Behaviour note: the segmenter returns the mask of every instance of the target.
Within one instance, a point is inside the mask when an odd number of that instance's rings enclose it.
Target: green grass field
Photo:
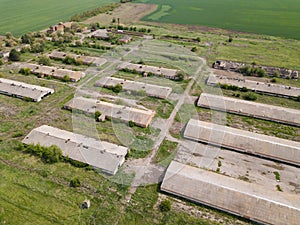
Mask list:
[[[225,1],[221,0],[213,0],[209,1],[205,0],[188,0],[184,1],[180,0],[139,0],[135,2],[140,2],[154,4],[158,4],[159,6],[157,10],[143,19],[147,21],[154,21],[172,23],[198,25],[223,28],[233,30],[278,36],[296,39],[300,39],[300,28],[299,24],[300,14],[300,2],[296,0],[288,0],[284,1],[274,0],[267,0],[263,1],[257,0],[247,1],[243,0],[229,0]]]
[[[116,0],[50,0],[45,0],[41,1],[37,0],[20,0],[16,1],[8,0],[0,0],[0,13],[1,17],[0,24],[0,34],[4,34],[9,31],[15,35],[19,35],[31,31],[37,31],[46,28],[51,25],[61,21],[65,21],[69,20],[71,16],[77,13],[81,12],[108,4],[114,2],[119,2]]]

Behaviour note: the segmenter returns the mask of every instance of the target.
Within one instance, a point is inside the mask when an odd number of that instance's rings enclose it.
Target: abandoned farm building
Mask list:
[[[270,76],[274,76],[277,73],[280,77],[285,78],[298,79],[299,75],[299,73],[297,70],[293,70],[284,68],[271,67],[265,66],[259,66],[251,65],[252,68],[259,68],[265,70],[266,74]],[[235,62],[222,60],[218,60],[213,63],[212,68],[221,70],[225,70],[234,72],[238,72],[240,73],[242,69],[246,66],[245,64],[240,62]]]
[[[142,76],[147,76],[151,74],[155,76],[161,76],[165,78],[170,79],[176,80],[178,77],[178,73],[179,71],[175,69],[170,69],[161,67],[157,67],[153,66],[138,64],[128,63],[124,63],[120,65],[118,69],[120,70],[124,70],[126,69],[132,72],[134,72],[144,75]]]
[[[209,85],[216,86],[216,85],[221,84],[233,85],[238,87],[241,88],[245,87],[249,90],[261,93],[285,97],[298,97],[300,94],[300,88],[282,85],[270,83],[260,82],[255,81],[251,80],[247,80],[239,78],[230,78],[223,76],[210,75],[207,81],[208,86]]]
[[[82,111],[94,114],[97,110],[102,114],[99,118],[99,122],[105,120],[105,118],[109,118],[118,119],[124,122],[132,121],[136,125],[142,127],[148,127],[152,120],[156,112],[149,110],[139,109],[121,105],[100,101],[94,99],[90,99],[82,97],[77,97],[67,103],[63,108],[70,110],[76,109]]]
[[[107,40],[110,38],[108,34],[109,33],[107,29],[101,29],[97,30],[91,33],[90,36],[93,38]]]
[[[109,87],[114,86],[118,84],[122,84],[123,90],[133,91],[140,92],[138,91],[143,91],[149,96],[165,99],[171,94],[173,88],[156,85],[149,84],[145,84],[147,83],[133,81],[122,79],[111,77],[105,77],[96,82],[95,86],[105,87]]]
[[[125,147],[102,141],[98,140],[78,134],[56,128],[45,125],[39,127],[34,129],[21,141],[25,144],[39,144],[48,147],[52,145],[56,145],[62,150],[63,156],[68,157],[74,160],[88,164],[96,168],[100,169],[104,172],[111,175],[115,175],[119,167],[124,163],[125,159],[128,149]]]
[[[62,79],[66,76],[68,76],[72,82],[77,82],[86,75],[85,74],[84,72],[70,70],[68,69],[61,69],[51,66],[46,66],[34,64],[27,63],[23,63],[19,65],[19,69],[23,68],[24,69],[29,68],[31,73],[39,76],[40,77],[49,76],[58,79]]]
[[[12,80],[11,80],[0,78],[0,94],[2,94],[19,98],[24,99],[30,99],[35,102],[39,102],[40,101],[45,97],[49,95],[54,93],[54,90],[49,88],[29,84]]]
[[[300,110],[293,109],[275,106],[264,104],[233,98],[220,96],[218,95],[214,95],[206,93],[202,93],[198,101],[197,105],[201,107],[208,108],[241,115],[249,116],[262,119],[273,121],[296,126],[300,126]]]
[[[300,212],[300,196],[290,194],[273,190],[268,190],[263,186],[236,179],[223,175],[184,164],[174,161],[172,161],[167,170],[161,186],[162,191],[199,203],[203,204],[246,218],[265,224],[271,224],[286,225],[288,220],[289,225],[295,225],[299,224]]]
[[[292,141],[271,136],[264,135],[242,130],[220,125],[215,124],[192,119],[190,119],[185,129],[184,133],[184,137],[191,140],[202,142],[223,147],[229,149],[245,153],[247,153],[275,160],[292,164],[299,166],[300,164],[300,143],[298,142]]]
[[[103,58],[88,56],[81,55],[77,55],[72,53],[68,53],[56,51],[52,51],[48,56],[52,59],[57,59],[62,60],[66,58],[67,57],[69,57],[81,62],[86,65],[100,66],[104,64],[107,60]]]

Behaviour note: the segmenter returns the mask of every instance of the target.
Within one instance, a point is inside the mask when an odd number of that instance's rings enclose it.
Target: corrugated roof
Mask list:
[[[90,113],[94,113],[95,111],[99,111],[107,117],[111,117],[117,119],[128,122],[133,121],[136,125],[144,127],[148,127],[152,120],[156,112],[149,110],[144,110],[115,104],[102,101],[98,101],[94,99],[90,99],[82,97],[77,97],[72,100],[65,105],[65,108],[70,109],[77,109],[86,112]]]
[[[137,91],[145,91],[147,95],[164,99],[168,97],[172,91],[172,88],[168,87],[161,86],[149,84],[133,81],[122,79],[111,77],[105,77],[96,82],[95,86],[105,87],[114,86],[117,84],[122,84],[122,86],[124,90]]]
[[[230,149],[234,150],[253,154],[289,163],[300,166],[300,143],[271,136],[264,135],[242,130],[210,123],[192,119],[190,119],[188,123],[184,132],[184,137],[192,140],[204,142],[224,147]]]
[[[218,83],[238,86],[240,88],[246,87],[248,89],[253,91],[266,93],[266,94],[283,96],[290,97],[288,96],[294,97],[298,97],[300,94],[300,88],[295,87],[276,84],[270,83],[261,82],[250,80],[242,79],[238,77],[236,78],[230,78],[223,76],[210,75],[207,81],[208,86],[209,85],[217,85]]]
[[[64,156],[68,156],[70,158],[90,165],[101,169],[107,173],[111,174],[115,174],[119,168],[123,163],[128,150],[128,148],[121,146],[98,140],[78,134],[56,128],[45,125],[39,127],[34,129],[26,136],[22,142],[26,144],[39,144],[43,146],[47,146],[56,145],[62,150]]]
[[[162,183],[161,190],[200,203],[232,213],[250,219],[260,222],[271,224],[286,225],[298,225],[300,216],[300,197],[297,195],[293,195],[285,193],[266,189],[262,186],[232,178],[212,172],[197,168],[174,161],[172,161],[168,168]]]
[[[33,100],[34,101],[38,102],[42,100],[42,98],[50,94],[54,93],[54,90],[49,88],[29,84],[12,80],[4,79],[5,78],[0,78],[0,93],[12,96],[14,96],[22,98],[29,98]]]
[[[197,105],[202,107],[214,109],[233,113],[243,115],[250,116],[267,120],[275,121],[287,124],[293,125],[300,126],[300,110],[298,110],[259,103],[232,98],[216,95],[206,93],[202,93],[198,101]]]

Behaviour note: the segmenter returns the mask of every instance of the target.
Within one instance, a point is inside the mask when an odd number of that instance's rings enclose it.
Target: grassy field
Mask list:
[[[297,25],[300,17],[300,2],[295,0],[277,1],[279,0],[269,0],[261,1],[257,0],[249,1],[233,0],[229,1],[215,0],[211,1],[201,0],[191,0],[187,1],[175,0],[167,0],[163,1],[157,0],[139,0],[135,2],[138,2],[154,4],[159,4],[158,10],[143,18],[147,21],[154,21],[172,23],[198,25],[223,28],[233,30],[256,33],[285,37],[289,38],[300,39],[300,27]]]
[[[105,5],[114,2],[119,2],[116,0],[87,0],[83,1],[79,0],[45,0],[41,1],[37,0],[22,0],[16,1],[4,0],[0,0],[0,12],[1,16],[0,25],[0,34],[4,34],[9,31],[15,35],[19,35],[31,31],[36,31],[47,28],[49,26],[58,22],[63,21],[69,20],[71,16],[77,13],[81,12]]]

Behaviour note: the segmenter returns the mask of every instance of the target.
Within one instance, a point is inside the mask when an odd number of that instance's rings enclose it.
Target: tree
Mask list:
[[[34,40],[34,38],[32,34],[30,33],[26,34],[25,34],[21,36],[21,40],[23,44],[32,44]]]
[[[21,68],[19,72],[20,73],[24,75],[29,75],[30,73],[30,68]]]
[[[128,123],[129,125],[129,127],[134,127],[134,125],[135,125],[133,121],[130,120]]]
[[[246,100],[253,101],[257,100],[257,95],[251,92],[246,94],[242,97]]]
[[[98,119],[101,115],[102,113],[100,111],[96,111],[94,115],[95,116],[95,120],[99,120]]]
[[[73,178],[70,182],[70,187],[75,187],[73,188],[80,187],[81,183],[78,177]]]
[[[170,200],[166,199],[161,202],[159,207],[162,212],[166,212],[171,210],[171,204]]]
[[[12,49],[9,54],[9,60],[12,61],[20,61],[21,57],[21,53],[16,50],[17,49]]]
[[[70,82],[71,80],[69,76],[68,75],[64,75],[66,76],[63,76],[62,81],[65,82]]]
[[[197,51],[197,47],[193,47],[191,50],[192,52],[196,52]]]
[[[51,66],[51,62],[49,58],[46,56],[40,56],[38,60],[38,63],[42,65],[49,66]]]
[[[113,92],[117,93],[121,92],[123,88],[121,84],[116,84],[112,89]]]
[[[230,35],[228,41],[228,42],[232,42],[233,40],[233,39]]]
[[[178,72],[176,77],[177,77],[178,82],[179,81],[183,81],[185,77],[185,76],[182,72]]]

